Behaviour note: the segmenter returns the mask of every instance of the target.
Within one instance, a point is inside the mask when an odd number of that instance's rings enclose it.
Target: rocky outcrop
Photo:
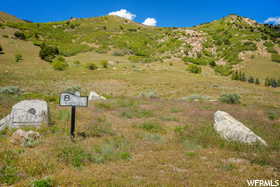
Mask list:
[[[215,120],[214,127],[215,129],[220,136],[229,141],[235,141],[248,144],[252,144],[259,143],[263,145],[267,145],[267,143],[261,138],[248,128],[242,123],[234,118],[229,114],[225,112],[221,111],[217,111],[214,115],[214,122]]]
[[[40,100],[25,100],[18,103],[12,107],[12,110],[10,114],[1,120],[0,121],[0,130],[1,130],[7,127],[12,127],[33,126],[39,126],[44,123],[48,123],[48,107],[47,102]]]

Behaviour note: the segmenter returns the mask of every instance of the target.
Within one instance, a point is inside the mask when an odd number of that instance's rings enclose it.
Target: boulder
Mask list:
[[[20,145],[24,145],[28,143],[29,142],[37,140],[40,138],[40,134],[38,132],[32,131],[26,131],[19,129],[13,133],[10,140],[13,144]]]
[[[0,120],[0,131],[4,129],[9,125],[10,121],[10,115],[7,115],[6,117]]]
[[[12,127],[33,126],[39,126],[43,123],[48,123],[48,107],[47,102],[40,100],[25,100],[18,103],[12,107],[12,110],[10,114],[1,120],[0,121],[0,130],[2,130],[6,127]]]
[[[89,99],[90,101],[101,100],[106,100],[106,98],[102,96],[101,96],[95,92],[93,91],[91,91],[89,95]]]
[[[18,127],[26,125],[36,126],[40,126],[43,123],[48,123],[48,107],[47,102],[40,100],[25,100],[20,102],[13,106],[11,114],[11,127]]]
[[[221,111],[217,111],[214,115],[214,122],[215,120],[214,127],[215,129],[220,136],[229,141],[237,141],[243,143],[250,144],[259,143],[263,145],[267,146],[267,143],[248,128],[242,123],[234,118],[229,114],[225,112]]]

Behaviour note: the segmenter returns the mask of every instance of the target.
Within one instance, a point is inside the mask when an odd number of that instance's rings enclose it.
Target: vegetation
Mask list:
[[[223,94],[225,95],[221,95],[219,99],[221,102],[229,104],[239,104],[240,102],[240,96],[237,94]]]
[[[60,56],[61,57],[58,57],[52,61],[52,66],[54,70],[63,71],[69,66],[65,59],[64,58]]]
[[[0,54],[1,54],[5,53],[3,51],[3,49],[0,43]]]
[[[95,63],[87,63],[86,65],[87,69],[91,70],[95,70],[98,69],[98,68]]]
[[[58,55],[59,55],[59,51],[57,47],[55,47],[49,46],[44,43],[41,45],[40,46],[41,49],[39,55],[43,60],[50,62],[52,62],[53,59]]]
[[[25,40],[26,38],[25,34],[22,32],[18,31],[17,30],[14,34],[15,37],[21,40]]]
[[[16,54],[15,57],[15,62],[18,63],[22,61],[23,59],[22,55],[20,54]]]
[[[271,57],[272,61],[279,63],[280,63],[280,55],[276,54],[272,54]]]
[[[189,66],[188,64],[187,70],[192,73],[198,74],[201,73],[202,70],[200,66],[199,68],[199,66],[194,64],[190,64]]]

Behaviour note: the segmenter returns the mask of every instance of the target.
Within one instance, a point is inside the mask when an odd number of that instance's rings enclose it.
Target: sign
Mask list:
[[[87,107],[88,105],[88,97],[86,96],[80,96],[80,94],[78,93],[74,94],[70,93],[62,93],[60,96],[60,106],[71,106],[71,126],[70,133],[72,138],[76,137],[75,136],[75,130],[76,112],[76,107]]]
[[[62,93],[60,96],[60,106],[70,106],[83,107],[87,107],[88,105],[88,97],[86,96],[78,96],[71,93]]]

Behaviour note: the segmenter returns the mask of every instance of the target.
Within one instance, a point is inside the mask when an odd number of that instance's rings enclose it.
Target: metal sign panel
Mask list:
[[[60,96],[60,105],[63,106],[72,106],[83,107],[87,107],[88,105],[88,96],[78,96],[71,93],[62,93]]]

